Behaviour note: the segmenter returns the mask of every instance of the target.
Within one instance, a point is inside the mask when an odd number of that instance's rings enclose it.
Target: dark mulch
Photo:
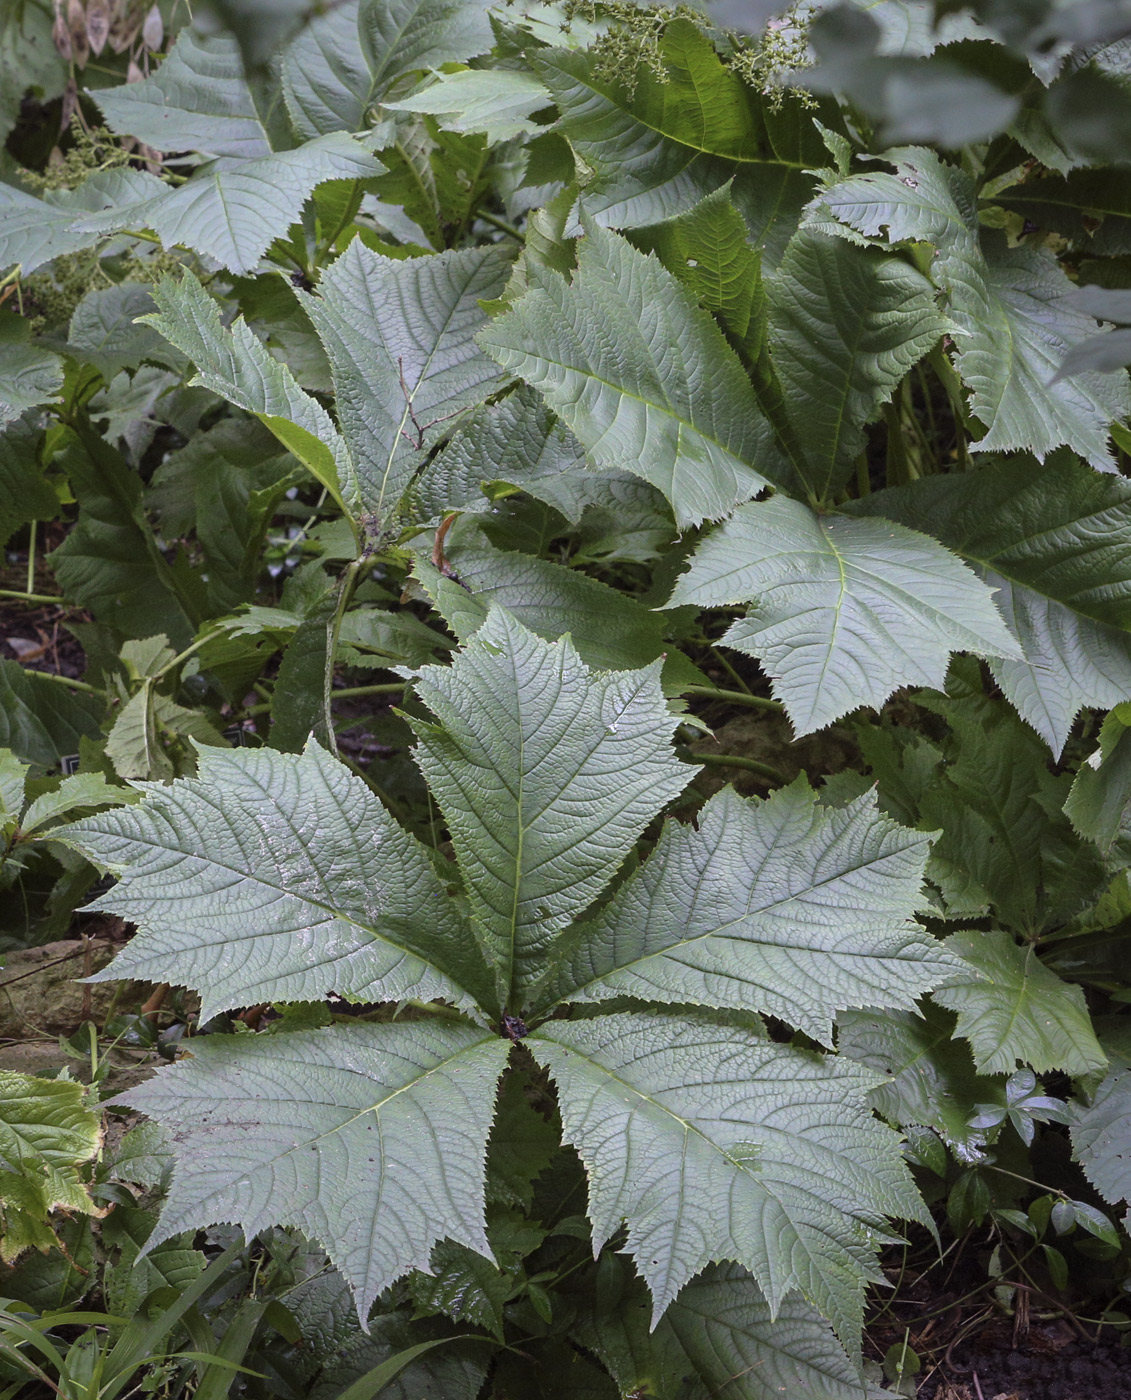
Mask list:
[[[943,1367],[921,1385],[917,1400],[1128,1400],[1131,1395],[1131,1349],[1121,1348],[1116,1340],[1109,1343],[1089,1343],[1079,1340],[1054,1349],[1041,1345],[1040,1337],[1034,1337],[1031,1344],[1014,1350],[1005,1340],[996,1346],[988,1334],[973,1345],[956,1350],[950,1367]]]

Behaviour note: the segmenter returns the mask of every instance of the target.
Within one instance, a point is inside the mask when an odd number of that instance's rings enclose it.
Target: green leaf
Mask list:
[[[753,601],[745,618],[734,623],[724,638],[727,644],[757,657],[768,672],[798,734],[813,732],[863,704],[879,708],[900,685],[942,686],[951,650],[962,648],[985,656],[1018,654],[995,608],[989,590],[956,558],[925,535],[884,522],[817,515],[800,503],[781,496],[743,506],[699,547],[686,574],[678,581],[669,606],[691,603],[699,607]]]
[[[876,256],[850,243],[803,228],[792,239],[777,271],[767,282],[773,363],[784,392],[789,420],[806,456],[805,484],[815,498],[826,500],[845,484],[864,445],[864,426],[877,418],[880,407],[907,373],[938,341],[949,325],[936,308],[930,282],[899,258]]]
[[[164,192],[168,188],[152,175],[129,168],[119,170],[97,171],[76,188],[47,191],[42,200],[11,185],[0,182],[0,271],[18,264],[24,277],[58,257],[88,248],[97,243],[102,235],[95,231],[79,231],[78,220],[82,215],[141,201]]]
[[[1074,288],[1049,251],[1022,247],[1009,250],[999,238],[980,239],[973,179],[924,149],[910,148],[888,154],[898,173],[874,172],[853,176],[826,189],[811,206],[809,221],[828,232],[844,234],[845,226],[871,239],[885,231],[889,242],[927,242],[935,247],[931,278],[946,292],[946,311],[954,326],[957,369],[971,390],[971,410],[988,430],[974,446],[980,451],[1031,450],[1040,460],[1059,445],[1068,445],[1099,469],[1110,469],[1108,424],[1131,413],[1131,390],[1125,377],[1085,374],[1050,384],[1068,347],[1096,329],[1089,318],[1071,303]]]
[[[459,595],[449,586],[444,593],[461,611],[452,613],[451,624],[458,635],[471,635],[493,605],[503,607],[526,628],[550,642],[568,633],[583,664],[595,670],[641,667],[664,657],[664,682],[671,687],[702,681],[702,675],[665,637],[665,618],[629,597],[577,571],[520,552],[498,550],[486,544],[480,531],[456,527],[445,542],[445,554],[459,581]]]
[[[118,1204],[102,1226],[101,1234],[106,1246],[117,1251],[116,1262],[105,1269],[103,1286],[107,1307],[122,1316],[131,1317],[141,1311],[146,1298],[154,1289],[169,1287],[181,1293],[200,1276],[208,1262],[205,1255],[191,1247],[192,1236],[187,1234],[160,1244],[142,1258],[138,1258],[156,1219],[155,1213]]]
[[[886,1076],[888,1081],[873,1091],[869,1099],[884,1119],[900,1127],[928,1127],[936,1131],[962,1164],[970,1165],[982,1159],[986,1142],[985,1130],[970,1125],[978,1105],[1000,1104],[1004,1115],[1005,1093],[1001,1081],[976,1073],[969,1046],[955,1036],[954,1016],[925,1000],[920,1015],[910,1011],[847,1011],[837,1018],[837,1046],[840,1053]]]
[[[135,369],[145,361],[180,372],[185,368],[185,360],[156,330],[145,324],[137,324],[137,318],[155,313],[157,309],[147,285],[128,282],[88,292],[73,313],[68,334],[69,345],[81,353],[81,358],[96,367],[107,382],[124,369]]]
[[[619,228],[641,227],[680,215],[733,178],[733,196],[755,238],[776,260],[813,185],[806,171],[825,162],[826,154],[811,119],[792,99],[774,109],[723,62],[710,39],[690,20],[678,17],[667,24],[658,45],[663,73],[641,64],[623,85],[596,78],[592,55],[560,49],[533,52],[530,63],[560,109],[560,127],[577,158],[585,209],[599,224]]]
[[[901,828],[879,813],[871,793],[845,808],[823,808],[803,778],[763,802],[745,801],[728,789],[708,801],[691,828],[669,821],[653,854],[620,888],[596,919],[575,931],[554,961],[553,994],[563,1001],[591,1002],[626,996],[652,1003],[693,1004],[768,1012],[831,1046],[833,1014],[849,1006],[913,1007],[917,995],[942,979],[949,966],[934,940],[913,922],[929,845],[927,837]]]
[[[418,674],[417,695],[436,714],[440,725],[409,719],[421,742],[416,759],[443,811],[466,887],[473,925],[511,1005],[518,1007],[562,929],[598,895],[652,817],[684,788],[690,772],[671,752],[670,737],[678,720],[667,711],[660,688],[658,662],[641,670],[593,674],[584,667],[568,637],[547,644],[496,607],[450,667],[427,666]]]
[[[274,359],[241,317],[226,332],[222,326],[219,307],[190,272],[185,272],[177,283],[166,277],[152,291],[160,313],[145,320],[196,364],[197,374],[194,381],[258,417],[325,487],[348,515],[357,504],[359,490],[354,466],[345,443],[329,415],[319,402],[302,390],[287,367]]]
[[[267,750],[201,750],[198,778],[147,787],[141,804],[73,824],[52,834],[121,877],[102,903],[139,927],[138,934],[97,980],[174,981],[202,992],[204,1020],[221,1011],[265,1001],[321,1001],[331,992],[360,1001],[443,998],[470,1007],[467,989],[490,1002],[490,984],[458,909],[423,847],[394,823],[369,789],[313,742],[301,756]]]
[[[28,89],[37,89],[40,102],[50,102],[61,95],[67,83],[68,69],[52,41],[52,10],[44,4],[7,5],[0,15],[0,143],[4,143],[19,119],[22,99]]]
[[[1093,256],[1123,255],[1131,251],[1131,186],[1126,171],[1111,167],[1080,169],[1057,177],[1046,173],[1040,178],[1027,180],[996,193],[994,202],[1041,227],[1067,236]]]
[[[1107,707],[1125,698],[1131,667],[1131,567],[1122,542],[1131,523],[1131,488],[1120,478],[1098,474],[1059,457],[1039,469],[1027,461],[997,462],[977,472],[923,480],[908,486],[874,494],[847,507],[852,513],[878,516],[930,534],[976,569],[989,585],[1001,588],[997,602],[1024,655],[1021,660],[997,659],[991,663],[996,679],[1013,705],[1058,755],[1081,705]]]
[[[609,1367],[622,1393],[654,1394],[665,1400],[703,1400],[730,1389],[734,1400],[779,1400],[783,1394],[794,1400],[863,1400],[864,1393],[856,1371],[827,1325],[809,1305],[795,1295],[786,1298],[775,1318],[749,1273],[735,1264],[712,1265],[684,1288],[670,1306],[653,1333],[650,1328],[651,1305],[644,1287],[623,1277],[628,1270],[620,1264],[621,1293],[614,1302],[599,1282],[596,1306],[574,1334]]]
[[[1023,1062],[1039,1073],[1058,1069],[1079,1077],[1105,1069],[1107,1061],[1093,1031],[1081,988],[1065,982],[1041,963],[1034,946],[1021,947],[1004,931],[952,934],[945,946],[969,965],[968,975],[951,978],[932,994],[936,1002],[958,1013],[956,1035],[969,1039],[979,1072],[991,1074],[1010,1074]]]
[[[1131,725],[1131,708],[1124,704],[1117,707],[1105,720],[1100,732],[1098,750],[1078,768],[1065,809],[1076,831],[1095,843],[1106,861],[1124,865],[1131,857]]]
[[[49,555],[50,565],[68,598],[90,609],[97,619],[135,637],[163,633],[177,646],[186,646],[195,633],[200,614],[196,580],[169,565],[144,513],[141,478],[112,446],[105,442],[87,422],[80,422],[63,460],[72,490],[81,507],[78,520],[59,547]]]
[[[38,458],[40,434],[27,424],[13,423],[0,430],[0,548],[6,545],[14,533],[25,524],[35,520],[53,519],[59,510],[59,498],[44,477]]]
[[[207,1037],[194,1041],[192,1054],[124,1095],[124,1101],[172,1131],[179,1161],[160,1221],[147,1243],[150,1247],[206,1221],[238,1223],[248,1240],[273,1224],[293,1225],[321,1244],[352,1287],[362,1324],[378,1294],[411,1268],[428,1269],[433,1244],[445,1238],[490,1258],[484,1227],[484,1146],[493,1112],[494,1088],[510,1049],[506,1040],[457,1023],[431,1022],[365,1025],[259,1038]]]
[[[587,1169],[595,1250],[628,1223],[627,1249],[653,1295],[653,1325],[687,1282],[711,1262],[732,1260],[750,1271],[775,1316],[789,1292],[798,1291],[828,1317],[846,1345],[855,1346],[860,1327],[864,1281],[877,1276],[872,1254],[886,1213],[922,1220],[925,1213],[899,1152],[898,1138],[866,1109],[863,1096],[877,1083],[872,1073],[850,1062],[759,1040],[747,1029],[684,1016],[628,1013],[586,1021],[548,1021],[523,1042],[557,1083],[565,1140],[575,1145]]]
[[[295,149],[275,152],[250,160],[222,159],[202,165],[186,183],[133,203],[120,203],[107,213],[82,217],[75,222],[77,231],[102,235],[126,229],[151,228],[166,247],[182,245],[217,261],[237,274],[252,271],[275,238],[283,236],[301,214],[301,207],[317,185],[329,180],[357,180],[377,176],[385,168],[349,135],[332,132]]]
[[[433,1249],[429,1274],[414,1274],[409,1281],[409,1293],[421,1315],[441,1313],[457,1322],[465,1321],[489,1331],[501,1341],[505,1322],[504,1308],[513,1289],[512,1279],[499,1268],[493,1257],[487,1258],[464,1246],[444,1240]]]
[[[0,747],[10,748],[21,759],[50,768],[58,767],[62,757],[78,751],[80,737],[97,738],[105,703],[98,697],[72,691],[62,684],[52,682],[12,661],[0,657]]]
[[[0,342],[0,427],[18,418],[25,410],[35,407],[58,395],[63,383],[63,363],[56,354],[25,342]]]
[[[311,18],[283,51],[281,63],[282,91],[290,121],[300,137],[307,140],[335,131],[361,131],[370,97],[370,71],[359,45],[357,0],[347,0]]]
[[[20,816],[24,807],[26,777],[30,766],[20,761],[9,749],[0,749],[0,829],[6,841],[20,824]]]
[[[90,1214],[95,1208],[78,1169],[96,1157],[101,1144],[100,1121],[85,1103],[85,1086],[75,1082],[41,1079],[0,1068],[0,1260],[8,1264],[27,1247],[48,1248],[55,1240],[47,1219],[56,1209]]]
[[[127,789],[110,784],[102,772],[74,773],[64,778],[57,788],[38,796],[29,806],[21,823],[21,828],[25,836],[29,836],[48,823],[82,808],[93,808],[116,805],[136,800],[136,794]]]
[[[475,344],[474,335],[486,322],[478,301],[500,294],[511,266],[507,254],[494,247],[470,249],[405,260],[382,257],[356,239],[320,280],[318,294],[303,301],[325,345],[333,373],[339,419],[358,475],[361,500],[365,510],[384,520],[394,512],[403,493],[441,437],[449,434],[453,417],[499,389],[503,381],[496,366]]]
[[[553,271],[529,267],[530,290],[481,334],[480,342],[503,366],[536,388],[579,440],[597,467],[634,472],[660,489],[671,502],[680,526],[722,516],[767,484],[766,472],[777,472],[779,458],[740,363],[717,325],[655,258],[640,254],[617,235],[593,226],[582,241],[572,284]]]
[[[112,131],[128,134],[164,153],[195,152],[214,157],[254,158],[270,154],[271,140],[257,109],[255,96],[247,80],[236,40],[225,34],[207,35],[188,27],[182,29],[166,58],[150,77],[141,81],[99,88],[93,95]]]
[[[357,17],[361,46],[371,72],[371,94],[383,93],[399,76],[411,71],[434,68],[450,61],[463,62],[490,49],[494,38],[489,16],[490,0],[363,0]]]
[[[1091,1183],[1105,1200],[1113,1204],[1131,1200],[1131,1153],[1127,1150],[1131,1137],[1131,1067],[1122,1056],[1113,1059],[1112,1067],[1096,1091],[1090,1104],[1079,1113],[1070,1129],[1074,1153]]]
[[[437,116],[444,127],[462,133],[484,133],[491,144],[537,133],[543,129],[529,120],[530,114],[551,105],[552,99],[545,85],[535,76],[519,70],[483,69],[465,71],[454,74],[437,73],[435,81],[406,98],[384,103],[385,109]]]

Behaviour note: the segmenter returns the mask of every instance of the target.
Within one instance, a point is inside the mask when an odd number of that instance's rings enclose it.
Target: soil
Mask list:
[[[1091,1344],[1080,1341],[1070,1343],[1051,1354],[1034,1346],[1016,1351],[1006,1346],[989,1351],[985,1346],[957,1352],[948,1377],[942,1371],[921,1386],[916,1400],[1127,1400],[1131,1395],[1131,1351],[1116,1344]]]

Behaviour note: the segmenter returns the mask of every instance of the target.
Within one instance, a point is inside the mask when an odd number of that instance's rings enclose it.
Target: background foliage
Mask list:
[[[1128,1322],[1131,1070],[1125,942],[1131,911],[1131,354],[1130,11],[1124,0],[682,5],[376,0],[299,4],[6,0],[0,7],[0,541],[7,545],[0,689],[0,947],[16,960],[75,930],[137,928],[100,982],[145,984],[65,1040],[72,1069],[36,1076],[0,1068],[0,1383],[18,1393],[369,1396],[856,1396],[911,1392],[932,1316],[900,1311],[908,1284],[922,1282],[1021,1329],[1038,1306],[1119,1340]],[[133,1086],[114,1078],[122,1046],[171,1061],[192,1052]]]

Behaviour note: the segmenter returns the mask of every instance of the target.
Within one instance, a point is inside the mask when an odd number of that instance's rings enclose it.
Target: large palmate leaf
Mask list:
[[[876,1274],[872,1254],[887,1213],[922,1220],[926,1215],[899,1152],[898,1138],[865,1108],[863,1097],[877,1082],[870,1071],[840,1058],[826,1058],[758,1039],[749,1030],[712,1019],[624,1012],[590,1021],[549,1021],[524,1042],[557,1083],[565,1140],[575,1145],[589,1174],[589,1209],[597,1247],[628,1223],[628,1250],[652,1292],[654,1322],[689,1280],[712,1261],[731,1260],[750,1270],[774,1315],[790,1291],[798,1290],[828,1317],[846,1344],[855,1346],[861,1320],[863,1282]]]
[[[594,226],[580,244],[577,272],[570,283],[554,271],[529,266],[529,291],[480,335],[480,343],[507,369],[533,385],[572,431],[597,466],[639,474],[666,494],[681,525],[719,517],[760,490],[780,459],[740,363],[717,325],[655,258],[638,253],[621,237]]]
[[[360,180],[378,175],[385,168],[357,142],[344,133],[331,133],[292,150],[285,150],[246,160],[219,159],[202,167],[181,186],[129,203],[120,203],[106,213],[81,217],[75,223],[77,232],[104,234],[124,229],[151,228],[166,246],[182,245],[206,256],[237,273],[251,272],[274,239],[283,235],[300,214],[302,205],[317,185],[329,180]]]
[[[728,1390],[735,1400],[830,1400],[864,1400],[858,1375],[827,1325],[805,1301],[794,1294],[785,1300],[775,1318],[750,1275],[736,1264],[711,1266],[682,1290],[653,1332],[651,1328],[651,1302],[644,1286],[630,1278],[626,1265],[606,1256],[608,1274],[619,1263],[621,1290],[614,1302],[611,1284],[604,1278],[600,1302],[573,1334],[607,1366],[624,1395],[638,1392],[657,1396],[661,1400],[703,1400]]]
[[[240,317],[225,331],[218,306],[191,273],[185,272],[179,282],[164,278],[152,291],[159,312],[144,319],[193,362],[198,370],[194,381],[258,417],[330,492],[346,512],[360,507],[358,478],[348,449],[326,409],[298,385],[288,367],[275,359]]]
[[[768,280],[769,324],[774,366],[784,392],[789,421],[806,457],[804,481],[812,497],[826,499],[846,482],[864,445],[863,426],[876,417],[882,404],[906,373],[938,341],[948,325],[935,306],[930,282],[900,259],[877,257],[846,241],[802,228],[789,243],[777,273]]]
[[[931,534],[974,567],[989,584],[1001,587],[998,604],[1023,653],[1021,659],[997,659],[991,664],[997,681],[1019,712],[1059,755],[1077,711],[1084,705],[1106,707],[1124,698],[1131,671],[1131,566],[1124,545],[1131,524],[1131,488],[1121,478],[1099,475],[1059,458],[1040,469],[1025,461],[994,463],[992,468],[959,476],[937,477],[869,496],[849,507],[853,513],[879,516]]]
[[[451,667],[424,667],[416,690],[441,723],[410,720],[421,742],[416,758],[446,817],[476,930],[506,993],[507,1004],[517,1010],[560,931],[599,894],[651,818],[685,786],[690,771],[673,756],[669,741],[678,719],[668,712],[659,684],[659,662],[640,670],[589,674],[568,638],[546,643],[496,607]]]
[[[558,105],[561,129],[577,156],[586,209],[603,225],[619,228],[641,227],[682,213],[733,178],[733,195],[756,240],[773,255],[779,254],[813,185],[809,171],[827,158],[811,117],[792,101],[773,107],[724,64],[711,41],[687,18],[668,23],[659,44],[662,74],[642,64],[623,85],[596,77],[592,56],[560,49],[533,53],[531,65]]]
[[[985,656],[1019,654],[994,607],[990,591],[955,557],[925,535],[884,522],[816,514],[800,502],[780,497],[743,506],[699,547],[686,574],[677,583],[669,607],[690,602],[703,607],[751,601],[747,617],[734,623],[725,636],[727,644],[761,659],[799,735],[813,731],[863,704],[879,708],[897,686],[915,683],[941,688],[951,650],[966,649]]]
[[[206,35],[186,26],[165,59],[151,76],[139,82],[100,88],[94,95],[112,131],[129,135],[164,153],[194,152],[214,157],[251,158],[268,155],[272,144],[245,72],[236,40],[225,34]]]
[[[434,1242],[444,1238],[490,1256],[484,1228],[484,1145],[492,1120],[495,1088],[510,1046],[490,1033],[443,1020],[420,1023],[365,1025],[244,1040],[218,1036],[195,1041],[191,1055],[125,1095],[126,1101],[167,1128],[177,1149],[178,1164],[160,1222],[149,1239],[150,1246],[206,1221],[238,1223],[249,1239],[271,1224],[295,1225],[321,1244],[352,1287],[362,1323],[375,1297],[410,1268],[427,1270]]]
[[[564,1001],[597,1001],[624,996],[652,1002],[700,1004],[767,1011],[830,1045],[833,1013],[849,1006],[913,1007],[916,996],[946,974],[937,943],[913,923],[929,841],[881,816],[871,795],[841,809],[821,808],[803,778],[764,802],[747,802],[725,789],[700,812],[695,827],[667,824],[655,853],[622,887],[594,921],[579,928],[555,959],[553,992]]]
[[[399,828],[368,788],[312,741],[302,755],[255,751],[200,750],[199,777],[170,786],[148,785],[144,801],[125,814],[89,818],[68,828],[64,839],[121,878],[104,903],[141,930],[101,979],[129,976],[153,981],[176,980],[201,992],[205,1020],[220,1011],[267,1000],[322,1001],[330,992],[363,1001],[442,997],[469,1006],[468,992],[490,1003],[491,987],[469,931],[424,848]]]
[[[1107,1060],[1095,1036],[1081,989],[1064,981],[1042,964],[1033,945],[1021,948],[1003,931],[952,934],[946,946],[968,964],[971,972],[952,978],[932,995],[936,1001],[959,1015],[955,1034],[969,1039],[979,1071],[991,1074],[1011,1074],[1019,1061],[1040,1072],[1057,1069],[1081,1076],[1106,1068]]]
[[[392,512],[439,437],[450,432],[454,415],[484,399],[504,382],[496,366],[473,340],[486,319],[478,301],[498,296],[510,270],[509,257],[496,247],[468,249],[408,260],[385,258],[355,240],[320,280],[318,296],[309,296],[304,303],[323,340],[333,372],[338,416],[356,468],[363,507],[381,520]]]
[[[1041,459],[1059,445],[1068,445],[1098,467],[1109,468],[1108,425],[1131,411],[1131,396],[1126,377],[1086,373],[1050,384],[1068,347],[1095,330],[1093,322],[1070,301],[1073,286],[1048,250],[1008,249],[1000,239],[980,240],[975,187],[972,178],[925,149],[910,148],[888,153],[897,173],[871,172],[836,182],[813,202],[809,221],[830,233],[851,231],[870,238],[885,234],[890,242],[917,241],[935,246],[931,276],[946,293],[946,310],[956,326],[955,347],[959,372],[971,390],[973,414],[988,427],[976,447],[986,451],[1030,450]]]

